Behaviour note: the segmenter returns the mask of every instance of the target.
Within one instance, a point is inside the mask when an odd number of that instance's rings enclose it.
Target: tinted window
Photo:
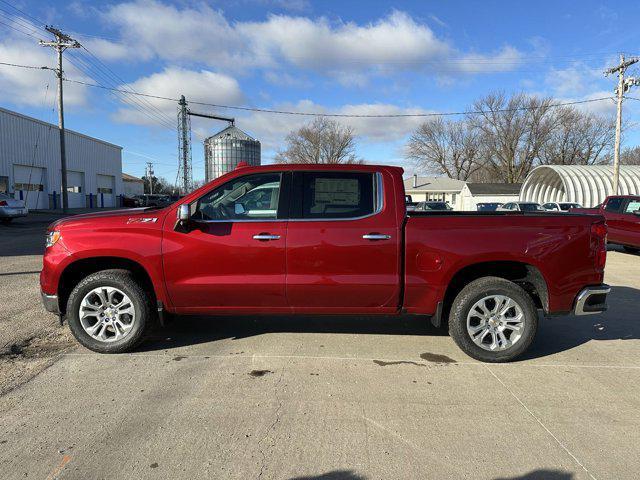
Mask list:
[[[631,200],[625,209],[625,213],[632,213],[637,211],[640,210],[640,201],[636,200]]]
[[[534,203],[523,203],[521,204],[520,205],[520,210],[523,211],[539,211],[542,209],[541,208],[538,204]]]
[[[204,220],[243,220],[266,219],[276,219],[277,215],[280,189],[281,173],[265,173],[241,177],[230,181],[201,197],[197,204],[193,218]]]
[[[607,203],[605,210],[611,212],[616,212],[620,211],[623,200],[622,198],[611,198]]]
[[[304,172],[302,176],[302,218],[353,218],[368,215],[374,213],[374,175],[369,173],[309,172]]]

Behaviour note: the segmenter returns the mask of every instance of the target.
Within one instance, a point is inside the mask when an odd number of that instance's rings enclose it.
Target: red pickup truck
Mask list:
[[[608,196],[601,205],[591,209],[586,208],[576,209],[572,209],[571,212],[580,213],[594,213],[603,215],[605,217],[608,229],[608,242],[610,243],[622,245],[624,249],[631,253],[638,253],[640,250],[640,196],[624,195]]]
[[[534,339],[540,310],[548,315],[597,313],[606,309],[607,286],[602,284],[606,257],[606,229],[603,216],[520,212],[496,212],[406,211],[401,168],[384,166],[274,165],[240,168],[208,184],[168,207],[125,210],[71,216],[50,225],[40,282],[45,308],[65,318],[78,341],[89,349],[104,353],[129,351],[141,341],[150,323],[166,314],[257,314],[422,315],[437,326],[446,324],[453,339],[470,357],[489,362],[510,361],[525,351]]]

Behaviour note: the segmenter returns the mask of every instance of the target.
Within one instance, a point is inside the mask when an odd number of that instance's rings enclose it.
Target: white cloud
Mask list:
[[[27,69],[17,67],[0,65],[0,100],[15,104],[50,108],[55,97],[56,81],[55,73],[49,70]],[[0,28],[0,58],[3,62],[24,65],[37,66],[56,67],[56,57],[53,50],[38,45],[35,39],[29,39],[15,31]],[[87,88],[79,84],[65,83],[65,106],[72,107],[86,105],[87,97]],[[91,80],[76,68],[66,57],[64,68],[66,76],[86,82]],[[45,90],[47,83],[49,87],[47,106],[43,105]],[[21,18],[21,24],[12,23],[24,29],[27,21]]]
[[[420,71],[438,74],[464,74],[469,75],[491,71],[505,71],[515,68],[520,62],[520,52],[509,45],[494,53],[462,52],[444,39],[439,39],[427,24],[417,22],[407,13],[396,11],[374,22],[362,24],[352,22],[332,21],[325,17],[311,18],[306,16],[272,15],[261,21],[230,22],[222,12],[202,3],[180,8],[154,0],[135,0],[107,7],[102,15],[108,24],[119,32],[121,39],[110,54],[113,59],[132,57],[144,60],[155,58],[187,64],[194,62],[204,63],[217,70],[221,68],[241,72],[248,69],[281,67],[287,65],[337,78],[346,84],[362,85],[368,76],[374,74],[389,74],[399,71]],[[94,48],[105,50],[110,44],[103,42]]]
[[[152,74],[120,87],[121,89],[130,90],[141,93],[172,98],[179,98],[182,94],[190,101],[223,104],[240,104],[244,102],[244,96],[237,81],[230,76],[205,70],[197,71],[183,69],[175,67],[169,67],[160,72]],[[120,122],[140,124],[154,124],[153,120],[134,108],[125,107],[117,111],[114,118]],[[144,102],[149,103],[171,119],[176,119],[177,104],[169,101],[145,97]]]
[[[375,118],[368,117],[351,118],[332,117],[344,125],[353,127],[359,143],[369,143],[388,142],[401,140],[411,133],[425,119],[420,117]],[[265,149],[277,149],[283,146],[283,141],[287,134],[312,120],[310,116],[278,115],[256,112],[249,115],[242,116],[235,121],[239,127],[245,129],[263,143]],[[355,104],[332,108],[317,104],[309,100],[303,100],[294,104],[285,103],[276,105],[274,109],[298,112],[315,112],[329,114],[368,115],[420,114],[428,112],[417,108],[406,108],[390,104]]]

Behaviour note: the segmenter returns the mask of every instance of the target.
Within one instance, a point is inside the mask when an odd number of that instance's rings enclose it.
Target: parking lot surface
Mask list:
[[[520,362],[492,365],[477,363],[458,350],[450,338],[418,318],[324,317],[178,318],[130,355],[98,355],[75,345],[54,317],[41,309],[37,283],[44,229],[51,218],[35,216],[0,230],[0,347],[5,348],[0,361],[4,393],[0,398],[0,462],[3,479],[31,478],[92,479],[130,478],[333,479],[636,479],[640,463],[640,257],[610,250],[606,278],[613,287],[608,310],[604,315],[544,319],[531,351]]]

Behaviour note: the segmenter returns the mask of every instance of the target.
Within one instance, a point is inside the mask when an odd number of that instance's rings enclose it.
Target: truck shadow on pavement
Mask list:
[[[493,480],[571,480],[574,478],[573,474],[568,472],[559,470],[539,469],[527,473],[521,476],[509,477],[498,477]],[[356,473],[350,470],[335,470],[320,475],[292,477],[288,480],[367,480],[367,477]]]
[[[213,317],[193,316],[181,316],[173,318],[165,328],[155,331],[146,342],[139,347],[140,351],[162,350],[228,339],[238,339],[271,333],[325,333],[348,334],[443,336],[447,335],[446,329],[435,329],[425,317],[406,316],[400,317],[376,316],[217,316]],[[640,338],[640,325],[638,313],[640,302],[640,289],[619,286],[613,287],[608,300],[610,310],[599,315],[550,317],[541,319],[538,334],[531,347],[520,360],[540,358],[571,349],[593,340],[623,340]]]

